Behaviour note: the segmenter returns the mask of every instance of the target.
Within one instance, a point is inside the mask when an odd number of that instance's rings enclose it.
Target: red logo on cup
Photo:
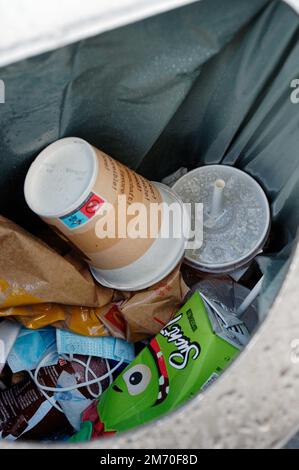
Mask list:
[[[105,202],[102,198],[97,195],[93,193],[92,193],[88,199],[85,203],[79,210],[89,218],[92,218],[103,204]]]

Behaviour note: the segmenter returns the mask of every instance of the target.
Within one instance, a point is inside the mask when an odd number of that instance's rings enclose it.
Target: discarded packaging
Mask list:
[[[97,308],[69,306],[54,304],[38,304],[30,306],[19,306],[0,309],[0,316],[15,316],[25,327],[34,329],[43,328],[49,324],[58,328],[67,329],[75,333],[88,336],[106,336],[110,335],[133,342],[139,341],[150,336],[157,334],[160,330],[170,319],[182,303],[188,291],[182,277],[178,266],[167,278],[148,289],[134,293],[114,293],[112,302]]]
[[[19,306],[32,305],[49,302],[64,305],[98,307],[106,304],[113,298],[113,291],[96,284],[84,263],[80,262],[73,256],[68,258],[60,255],[45,243],[8,219],[0,216],[0,305],[1,309]],[[5,315],[10,315],[8,310]]]
[[[119,291],[96,285],[86,264],[70,254],[64,257],[11,222],[0,217],[0,240],[3,253],[0,263],[0,317],[14,317],[30,329],[18,330],[5,358],[12,372],[21,372],[20,378],[13,374],[10,387],[5,380],[1,381],[0,406],[0,438],[9,440],[22,439],[52,439],[63,438],[77,431],[72,441],[91,439],[126,430],[150,421],[175,408],[200,391],[204,391],[222,372],[246,344],[255,325],[256,311],[254,300],[260,289],[262,279],[251,292],[222,276],[220,280],[207,279],[192,285],[193,294],[182,308],[188,290],[178,265],[163,279],[147,288],[131,292]],[[211,234],[221,218],[225,219],[225,230],[232,220],[225,204],[233,200],[232,190],[224,192],[218,180],[211,194],[211,209],[204,221]],[[101,214],[101,204],[90,217],[76,228],[68,226],[69,220],[62,215],[56,227],[70,237],[66,232],[89,230]],[[135,359],[134,345],[123,340],[133,343],[145,339],[149,341]],[[136,281],[140,267],[134,272],[131,262],[128,283]],[[231,216],[242,222],[239,198],[237,208]],[[257,229],[252,235],[252,256],[256,249]],[[244,192],[253,205],[256,201],[248,189]],[[40,173],[56,170],[46,164]],[[257,223],[261,223],[259,206],[255,214]],[[38,170],[33,176],[39,175],[35,183],[38,192],[40,174]],[[96,155],[98,151],[79,139],[86,146]],[[233,262],[234,269],[243,267],[238,263]],[[235,233],[228,241],[235,243]],[[102,207],[109,197],[105,193]],[[224,187],[230,188],[230,177]],[[10,320],[0,322],[0,331],[2,325]],[[24,378],[24,370],[30,371]],[[72,176],[68,184],[72,187]],[[107,157],[112,166],[114,161]],[[43,328],[47,325],[57,328]]]
[[[255,298],[250,299],[252,291],[242,285],[235,282],[231,279],[227,277],[226,279],[208,279],[200,281],[192,287],[192,291],[199,290],[210,302],[214,302],[217,306],[226,312],[233,313],[244,323],[251,334],[257,326],[259,321],[258,314],[258,309],[257,302]],[[240,307],[243,305],[245,300],[247,304],[246,299],[251,301],[244,311],[240,312]]]
[[[146,288],[162,279],[173,270],[183,256],[185,247],[184,236],[166,238],[159,235],[165,232],[164,228],[170,221],[168,213],[160,203],[168,204],[177,203],[183,216],[183,205],[174,192],[164,185],[152,183],[80,138],[68,137],[57,141],[48,146],[40,153],[32,164],[27,174],[24,188],[25,198],[30,208],[46,222],[70,241],[77,248],[88,263],[95,278],[103,285],[121,290],[134,291]],[[153,204],[161,206],[162,210],[153,224],[151,218]],[[145,234],[133,236],[137,226],[145,228]],[[143,210],[136,216],[141,204]],[[159,262],[163,255],[163,263]]]
[[[4,367],[10,352],[18,336],[20,329],[20,325],[12,320],[5,320],[0,323],[0,374]]]
[[[171,274],[161,281],[147,290],[136,292],[122,303],[118,307],[127,325],[126,339],[131,342],[137,342],[158,334],[162,327],[166,325],[181,306],[189,290],[182,278],[179,265]],[[103,316],[103,322],[108,329],[109,325],[106,321],[108,316]]]
[[[227,329],[228,325],[211,306],[203,301],[198,291],[193,295],[174,317],[122,373],[113,383],[100,398],[98,402],[93,403],[82,415],[83,424],[80,432],[71,438],[72,442],[91,439],[126,430],[145,423],[154,419],[175,408],[201,390],[205,390],[222,372],[231,362],[243,346],[236,337]],[[244,330],[244,336],[248,339],[246,328],[243,324]]]
[[[203,245],[199,248],[186,250],[185,261],[192,266],[203,271],[217,273],[232,272],[246,265],[261,251],[268,237],[270,226],[270,213],[269,204],[262,188],[253,178],[246,173],[234,167],[223,165],[207,165],[195,169],[184,175],[172,187],[185,203],[203,203]]]
[[[113,291],[96,283],[90,273],[86,264],[73,255],[62,256],[39,239],[12,222],[0,216],[0,317],[16,317],[26,328],[39,329],[49,325],[69,330],[75,333],[90,336],[113,336],[134,342],[155,334],[166,324],[182,303],[188,290],[182,278],[179,265],[164,279],[150,288],[135,293]]]
[[[65,415],[52,406],[51,404],[39,390],[29,376],[25,380],[0,393],[0,439],[5,440],[13,441],[22,437],[22,439],[35,439],[39,440],[47,438],[51,438],[57,434],[61,435],[68,434],[72,428],[71,428]]]
[[[0,439],[12,441],[18,439],[36,439],[40,440],[51,439],[72,434],[72,428],[77,429],[81,412],[91,403],[95,396],[99,395],[113,380],[110,367],[105,359],[93,358],[82,356],[75,356],[73,362],[61,358],[57,364],[53,366],[39,368],[37,372],[38,387],[29,375],[23,380],[12,387],[0,393]],[[89,380],[102,377],[101,382],[82,387],[82,385],[86,380],[86,371]],[[57,392],[51,391],[58,387]],[[65,392],[66,387],[69,391]]]

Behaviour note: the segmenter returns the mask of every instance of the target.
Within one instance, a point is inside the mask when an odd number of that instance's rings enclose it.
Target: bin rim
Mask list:
[[[0,67],[49,51],[53,50],[86,38],[162,13],[201,0],[141,0],[107,0],[83,2],[79,0],[73,0],[71,9],[69,0],[53,0],[49,2],[37,2],[33,0],[28,0],[20,12],[20,2],[13,0],[9,2],[5,0],[0,0]]]

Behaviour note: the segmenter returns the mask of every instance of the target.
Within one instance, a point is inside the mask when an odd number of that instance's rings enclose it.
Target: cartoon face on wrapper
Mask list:
[[[85,411],[82,417],[83,425],[80,434],[72,438],[72,442],[81,440],[94,439],[118,432],[127,430],[146,423],[172,410],[212,383],[228,365],[239,352],[239,347],[232,343],[224,327],[217,335],[213,328],[214,323],[220,329],[220,324],[216,317],[216,313],[207,309],[199,293],[195,292],[178,313],[160,332],[150,343],[116,379],[93,406]]]
[[[142,411],[143,416],[148,415],[148,419],[161,413],[158,408],[156,414],[154,409],[166,400],[169,392],[169,383],[165,360],[158,342],[155,338],[150,344],[116,380],[106,393],[104,400],[100,400],[97,408],[100,419],[104,426],[106,431],[119,431],[127,429],[132,426],[132,418]]]

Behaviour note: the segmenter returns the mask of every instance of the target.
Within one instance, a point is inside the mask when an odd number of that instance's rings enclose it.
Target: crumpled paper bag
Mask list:
[[[70,330],[76,333],[91,336],[113,335],[134,342],[156,334],[169,320],[182,303],[188,289],[183,280],[178,266],[164,280],[145,290],[136,292],[121,292],[104,287],[95,282],[86,264],[74,254],[63,256],[43,242],[4,217],[0,217],[0,317],[15,316],[25,327],[36,329],[49,325]]]

